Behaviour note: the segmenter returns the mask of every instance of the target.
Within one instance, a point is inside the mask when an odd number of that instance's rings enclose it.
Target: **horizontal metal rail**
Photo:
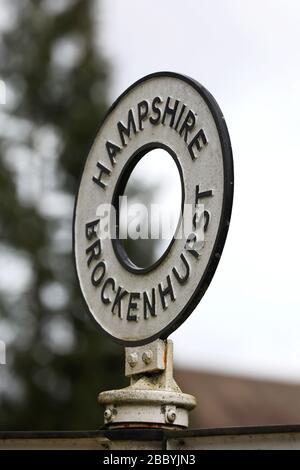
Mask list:
[[[36,450],[57,450],[61,449],[72,450],[174,450],[207,450],[224,449],[229,450],[240,449],[253,450],[257,449],[261,450],[284,449],[291,450],[300,449],[300,425],[245,427],[197,429],[182,431],[169,431],[158,429],[118,429],[93,431],[31,432],[0,432],[0,449],[15,450],[19,449]]]

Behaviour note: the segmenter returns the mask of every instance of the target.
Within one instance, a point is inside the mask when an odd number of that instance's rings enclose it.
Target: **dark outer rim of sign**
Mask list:
[[[234,182],[233,159],[230,139],[226,123],[221,110],[215,99],[208,90],[195,80],[187,76],[175,72],[165,71],[150,74],[140,79],[134,83],[121,94],[111,106],[106,113],[101,125],[100,130],[109,115],[124,97],[134,88],[144,82],[157,77],[170,77],[183,81],[194,88],[204,100],[208,107],[214,119],[218,132],[222,150],[224,181],[224,189],[221,216],[217,236],[208,263],[199,283],[196,288],[193,294],[185,306],[172,322],[162,329],[153,335],[141,340],[125,340],[117,338],[104,329],[97,321],[90,310],[87,302],[80,288],[81,293],[90,315],[97,326],[108,336],[116,342],[125,346],[137,346],[149,343],[159,338],[165,339],[181,325],[191,314],[205,293],[214,275],[222,253],[226,239],[229,227],[233,202]],[[78,196],[86,162],[89,155],[88,152],[81,174],[75,200],[74,208],[72,229],[73,235],[73,254],[75,265],[75,269],[79,285],[80,287],[80,281],[77,269],[75,253],[75,220]],[[173,308],[171,304],[169,308]]]
[[[119,175],[114,191],[112,199],[112,204],[116,210],[116,218],[117,222],[116,233],[116,238],[111,240],[114,251],[117,258],[123,267],[130,272],[135,274],[142,275],[152,271],[159,266],[168,255],[175,240],[175,236],[180,226],[180,217],[174,234],[168,246],[158,260],[145,268],[140,268],[133,263],[128,256],[124,247],[120,241],[119,236],[119,196],[123,195],[125,189],[130,176],[133,170],[137,164],[149,151],[160,148],[168,152],[175,163],[179,173],[181,186],[181,214],[183,214],[185,197],[185,192],[183,174],[181,164],[174,150],[165,144],[158,142],[149,142],[135,151],[132,156],[128,159]]]

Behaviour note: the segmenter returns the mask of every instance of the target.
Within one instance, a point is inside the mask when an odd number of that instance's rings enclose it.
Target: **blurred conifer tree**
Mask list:
[[[95,23],[97,3],[91,0],[24,0],[20,2],[6,2],[10,12],[11,24],[1,32],[0,57],[0,76],[7,85],[7,103],[0,111],[0,255],[2,275],[10,280],[10,285],[0,285],[0,338],[7,342],[7,365],[0,366],[0,429],[86,429],[99,427],[102,422],[102,414],[96,398],[98,391],[122,386],[122,349],[100,333],[87,315],[75,277],[71,249],[71,222],[74,197],[82,165],[107,107],[106,98],[110,68],[99,50],[99,23]]]

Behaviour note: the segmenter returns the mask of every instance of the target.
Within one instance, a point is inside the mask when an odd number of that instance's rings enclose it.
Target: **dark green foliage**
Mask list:
[[[7,119],[13,118],[9,137],[2,128],[0,136],[0,246],[14,255],[15,259],[22,257],[30,267],[31,277],[21,292],[17,294],[13,284],[0,292],[0,339],[6,340],[1,335],[1,326],[9,327],[13,338],[7,345],[7,365],[0,367],[0,429],[87,429],[102,426],[102,412],[95,399],[101,390],[122,386],[122,349],[103,336],[88,317],[75,276],[71,251],[71,230],[72,204],[67,205],[62,215],[59,199],[53,204],[54,215],[48,216],[43,207],[43,202],[49,192],[53,195],[62,194],[67,201],[73,200],[82,165],[107,107],[108,66],[101,56],[96,41],[99,25],[95,22],[95,2],[90,0],[69,0],[61,11],[54,11],[49,0],[24,0],[13,3],[16,19],[13,27],[2,34],[0,52],[0,76],[9,85],[13,98],[4,109]],[[49,190],[50,178],[47,172],[39,191],[29,198],[20,191],[20,182],[30,189],[31,178],[39,183],[40,178],[29,156],[35,155],[43,171],[48,168],[54,170],[55,182]],[[72,65],[56,63],[62,49],[62,40],[67,40],[77,55]],[[42,154],[49,148],[49,139],[55,135],[56,148],[46,160]],[[20,136],[19,122],[29,129]],[[65,348],[62,333],[67,335]],[[57,297],[64,299],[57,303]]]

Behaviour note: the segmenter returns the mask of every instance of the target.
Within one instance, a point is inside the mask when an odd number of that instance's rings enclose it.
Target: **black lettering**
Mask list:
[[[205,233],[207,230],[210,219],[210,215],[209,211],[205,210],[204,211],[200,213],[200,216],[196,211],[193,217],[193,227],[195,231],[198,227],[199,227],[203,217],[204,217],[204,225],[203,229]]]
[[[106,185],[101,179],[102,178],[102,174],[108,175],[108,177],[111,173],[111,171],[99,162],[97,162],[97,166],[100,170],[99,175],[98,177],[93,176],[92,180],[102,188],[105,189]]]
[[[148,312],[149,312],[151,316],[155,317],[156,315],[156,305],[155,292],[155,288],[152,288],[151,301],[150,303],[150,301],[147,292],[143,292],[143,309],[144,319],[146,319],[149,317]]]
[[[127,320],[130,321],[138,321],[138,317],[136,314],[132,314],[132,311],[136,311],[138,309],[138,305],[137,302],[135,302],[136,299],[140,299],[141,294],[139,293],[130,293],[129,296],[129,300],[127,314]]]
[[[184,275],[180,275],[177,270],[176,267],[173,267],[172,271],[175,277],[179,283],[180,284],[182,285],[186,283],[189,277],[190,273],[190,268],[188,263],[183,253],[180,256],[181,260],[182,260],[185,267],[185,273]]]
[[[139,130],[143,130],[143,120],[145,120],[148,114],[149,106],[148,102],[145,100],[144,100],[137,104],[138,112],[138,116]]]
[[[189,152],[192,159],[193,160],[195,160],[197,158],[194,152],[194,151],[193,147],[196,146],[196,149],[200,152],[204,146],[208,144],[208,141],[205,133],[203,129],[200,129],[200,130],[193,138],[189,144],[188,147]]]
[[[156,125],[158,124],[161,118],[161,111],[157,104],[161,104],[162,102],[161,98],[157,96],[157,97],[154,98],[152,102],[152,110],[155,115],[157,115],[157,117],[155,118],[151,116],[150,116],[149,120],[151,124]]]
[[[207,230],[210,219],[210,215],[209,211],[205,210],[203,214],[205,219],[204,226],[204,232],[208,231]]]
[[[127,146],[124,135],[129,139],[131,138],[131,131],[132,131],[136,134],[137,131],[133,113],[132,109],[130,109],[128,113],[128,119],[127,128],[120,120],[117,125],[120,137],[123,146]]]
[[[167,114],[171,115],[171,119],[169,125],[171,127],[172,127],[174,123],[177,110],[179,102],[179,100],[176,100],[173,108],[169,106],[171,98],[169,97],[168,96],[167,101],[165,106],[164,113],[162,119],[162,124],[165,124],[165,119]]]
[[[102,261],[100,261],[94,268],[91,277],[91,281],[94,286],[99,286],[102,281],[106,271],[106,266],[104,262]],[[101,273],[99,277],[97,279],[95,276],[100,267],[101,269]]]
[[[115,311],[116,306],[118,309],[118,314],[119,318],[122,318],[121,302],[122,298],[126,296],[128,293],[127,291],[120,286],[119,286],[118,290],[116,294],[115,299],[113,303],[112,308],[111,310],[114,315]]]
[[[180,112],[179,116],[175,125],[174,129],[177,131],[177,129],[181,120],[183,114],[185,109],[186,109],[186,105],[184,103],[183,105]]]
[[[168,307],[165,297],[169,295],[172,301],[175,301],[175,297],[172,284],[171,281],[169,274],[166,279],[167,279],[167,287],[164,288],[162,284],[163,283],[159,283],[158,287],[162,305],[162,306],[164,310]]]
[[[112,291],[115,292],[115,281],[114,279],[109,277],[104,283],[101,292],[101,299],[104,304],[108,304],[111,303],[111,299],[109,297],[105,296],[105,291],[106,287],[110,284],[112,288]]]
[[[115,158],[118,152],[119,153],[121,150],[121,148],[117,145],[109,141],[107,141],[106,144],[106,149],[112,166],[114,166],[116,163],[116,158]]]
[[[196,120],[194,113],[190,110],[189,110],[180,129],[179,134],[182,135],[183,131],[185,131],[184,136],[184,141],[187,142],[187,137],[189,132],[194,128]]]
[[[199,211],[201,210],[196,208],[196,210],[193,216],[193,229],[195,230],[200,226],[201,218],[202,213]]]
[[[199,191],[200,187],[199,185],[196,185],[195,201],[195,205],[196,203],[197,205],[200,199],[213,196],[213,191],[211,190],[203,191],[201,192]]]
[[[185,250],[192,254],[196,259],[199,259],[200,255],[194,248],[194,246],[197,241],[197,237],[195,233],[191,233],[187,238],[185,245]]]
[[[97,220],[87,223],[85,227],[85,234],[87,239],[90,240],[93,238],[97,237],[97,233],[96,228],[100,220],[101,219],[97,219]]]
[[[93,259],[98,259],[101,253],[101,243],[100,239],[97,239],[91,246],[86,249],[86,253],[87,255],[90,254],[88,259],[87,261],[87,265],[89,266]]]

